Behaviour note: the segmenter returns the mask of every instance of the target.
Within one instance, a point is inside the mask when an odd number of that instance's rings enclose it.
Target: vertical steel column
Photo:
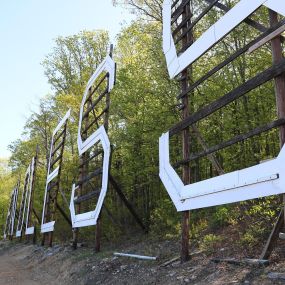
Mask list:
[[[284,226],[285,214],[284,210],[285,206],[284,205],[278,217],[277,221],[269,237],[260,257],[260,258],[264,259],[268,259],[272,252],[279,236],[279,232],[281,231]],[[275,89],[276,101],[277,112],[278,118],[285,118],[285,73],[281,74],[281,75],[274,78]],[[282,48],[281,35],[274,38],[271,42],[272,55],[273,63],[277,64],[284,58],[283,55]],[[275,12],[269,9],[269,14],[270,26],[275,26],[278,22],[278,14]],[[285,142],[285,127],[283,124],[279,129],[280,149]],[[285,195],[283,194],[281,198],[282,205],[285,203]]]
[[[37,166],[39,149],[38,145],[37,144],[36,150],[36,154],[34,158],[33,173],[31,173],[32,179],[31,191],[30,196],[30,203],[28,206],[29,211],[27,214],[29,223],[34,226],[33,242],[35,245],[36,241],[36,223],[34,218],[32,221],[32,214],[34,211],[34,207],[33,209],[34,203],[34,193],[36,174],[36,170]],[[29,224],[27,224],[26,227],[29,227]]]
[[[189,226],[190,218],[190,211],[184,211],[182,214],[182,219],[181,228],[182,232],[181,241],[181,263],[185,262],[189,260],[189,238],[190,224]],[[182,132],[183,155],[183,159],[187,160],[190,156],[190,131],[188,127]],[[191,76],[191,67],[190,67],[181,72],[181,93],[186,92],[188,85],[188,81]],[[184,33],[187,29],[188,25],[192,22],[190,20],[191,18],[190,1],[184,8],[182,15],[182,20],[189,19],[183,27],[181,32]],[[182,99],[182,120],[188,117],[190,113],[189,100],[188,93]],[[183,165],[182,172],[182,179],[185,184],[191,184],[190,167],[189,163]],[[188,32],[182,39],[182,50],[184,51],[193,41],[192,32]]]
[[[101,213],[98,218],[95,230],[95,252],[100,252],[101,244]],[[104,117],[104,126],[107,133],[108,133],[109,123],[109,116],[110,98],[110,94],[111,93],[107,92],[106,97],[106,111]],[[109,54],[112,59],[113,55],[113,45],[111,45],[110,48],[110,52]],[[107,89],[109,89],[109,86],[107,86]],[[109,85],[109,79],[107,82],[108,82]]]

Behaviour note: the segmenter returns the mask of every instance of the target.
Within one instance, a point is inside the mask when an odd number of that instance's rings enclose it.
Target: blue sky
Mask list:
[[[0,101],[0,157],[8,157],[10,154],[7,147],[11,142],[21,137],[24,125],[32,110],[37,110],[39,99],[47,94],[52,92],[44,75],[43,69],[40,64],[48,53],[50,53],[54,44],[54,39],[58,36],[65,36],[75,34],[82,30],[105,29],[109,31],[113,40],[115,40],[116,35],[120,30],[122,26],[130,22],[134,17],[129,14],[127,10],[112,6],[112,0],[1,0],[0,5]]]

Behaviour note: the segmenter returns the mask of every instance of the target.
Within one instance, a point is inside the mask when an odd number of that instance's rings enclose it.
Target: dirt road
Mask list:
[[[27,255],[28,251],[27,247],[14,253],[7,251],[0,255],[0,285],[14,285],[18,284],[25,285],[32,285],[41,284],[41,283],[33,279],[32,274],[31,268],[24,265],[23,260]]]

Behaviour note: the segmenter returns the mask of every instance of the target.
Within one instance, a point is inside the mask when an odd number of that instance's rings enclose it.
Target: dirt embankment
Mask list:
[[[212,256],[202,253],[194,255],[190,261],[182,265],[178,260],[165,264],[169,260],[173,259],[179,251],[179,243],[172,241],[157,241],[145,240],[143,241],[135,241],[130,245],[110,246],[98,254],[94,254],[92,248],[84,247],[74,251],[68,246],[55,246],[51,249],[24,243],[12,242],[0,242],[0,285],[21,284],[26,285],[42,284],[67,284],[85,285],[98,284],[162,284],[166,285],[175,284],[211,284],[215,285],[226,284],[285,284],[285,259],[279,258],[278,262],[274,261],[267,267],[261,267],[245,265],[235,265],[224,263],[215,263],[211,261]],[[158,261],[147,261],[113,256],[114,251],[134,253],[147,255],[158,256]],[[215,256],[229,254],[216,252]]]

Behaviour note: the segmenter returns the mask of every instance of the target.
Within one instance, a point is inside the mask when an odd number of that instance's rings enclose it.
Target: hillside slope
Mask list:
[[[220,250],[211,255],[203,253],[194,254],[193,258],[188,263],[181,265],[179,259],[165,266],[165,262],[172,259],[178,251],[180,245],[173,241],[157,241],[147,240],[143,241],[135,240],[130,243],[130,240],[124,244],[110,246],[99,254],[93,254],[93,248],[83,247],[73,252],[70,246],[57,245],[52,248],[45,248],[25,242],[0,242],[0,285],[21,284],[42,284],[81,284],[85,285],[98,284],[163,284],[167,285],[174,284],[268,284],[285,284],[285,259],[278,257],[279,261],[272,261],[268,267],[261,266],[235,265],[224,263],[214,263],[211,259],[215,256],[223,256],[227,254]],[[158,261],[147,261],[113,256],[114,251],[126,252],[157,256]]]

